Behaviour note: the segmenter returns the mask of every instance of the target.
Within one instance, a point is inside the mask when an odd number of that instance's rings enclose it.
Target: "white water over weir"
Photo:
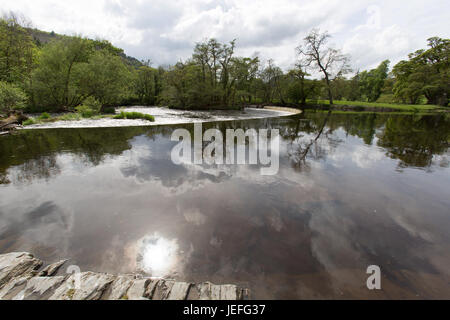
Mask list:
[[[246,108],[242,111],[238,110],[227,110],[197,111],[177,110],[160,107],[130,107],[116,110],[116,114],[121,111],[130,112],[139,112],[145,114],[149,114],[155,117],[155,122],[151,122],[146,120],[136,119],[115,119],[111,118],[93,119],[85,119],[74,121],[60,121],[37,124],[27,126],[23,129],[71,128],[115,127],[140,126],[147,126],[191,123],[254,119],[268,118],[284,116],[288,116],[300,112],[299,110],[270,107],[262,109],[254,108]]]

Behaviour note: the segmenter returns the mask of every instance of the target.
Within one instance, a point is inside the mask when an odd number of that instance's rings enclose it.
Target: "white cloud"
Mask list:
[[[426,39],[435,35],[447,37],[450,25],[447,13],[450,9],[450,3],[446,0],[432,0],[425,3],[418,0],[407,1],[335,0],[302,1],[274,0],[247,1],[227,0],[181,0],[177,1],[161,0],[144,1],[140,0],[81,0],[69,3],[51,0],[30,1],[22,0],[0,0],[0,8],[22,13],[31,19],[37,28],[68,34],[82,34],[87,36],[104,38],[125,49],[126,53],[141,59],[150,58],[156,64],[174,63],[180,58],[185,59],[189,57],[196,42],[209,37],[215,37],[222,41],[230,41],[236,37],[239,55],[250,55],[260,51],[262,58],[274,58],[277,63],[286,68],[293,64],[295,57],[295,48],[310,29],[316,26],[333,34],[332,42],[351,55],[355,70],[373,67],[385,59],[391,59],[394,64],[409,53],[426,45]]]

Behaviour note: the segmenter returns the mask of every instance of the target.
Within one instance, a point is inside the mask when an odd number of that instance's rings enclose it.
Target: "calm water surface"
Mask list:
[[[48,262],[67,257],[84,270],[118,273],[138,272],[189,281],[211,281],[215,283],[235,283],[252,289],[252,298],[301,299],[332,298],[450,298],[450,118],[446,116],[424,116],[349,114],[306,113],[302,115],[283,118],[203,124],[203,128],[278,128],[282,137],[280,151],[280,170],[277,176],[261,176],[259,166],[243,165],[226,166],[176,165],[170,161],[170,151],[176,143],[169,140],[172,131],[181,125],[144,128],[53,129],[23,131],[16,135],[0,138],[0,252],[29,251]],[[376,292],[366,289],[366,270],[369,265],[379,265],[382,271],[382,290]],[[192,131],[192,124],[183,126]]]

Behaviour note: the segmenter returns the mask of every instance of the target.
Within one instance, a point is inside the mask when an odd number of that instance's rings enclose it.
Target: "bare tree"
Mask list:
[[[330,35],[326,32],[322,33],[317,29],[313,29],[304,40],[304,44],[296,48],[299,56],[303,58],[307,66],[316,65],[320,71],[324,75],[327,87],[330,104],[331,106],[333,103],[333,97],[331,87],[331,81],[335,78],[350,72],[351,70],[349,66],[349,58],[341,53],[339,50],[326,46]]]

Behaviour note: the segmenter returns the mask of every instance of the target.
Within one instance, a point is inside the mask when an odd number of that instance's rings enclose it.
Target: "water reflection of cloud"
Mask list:
[[[177,210],[182,213],[186,221],[196,226],[200,226],[206,223],[206,216],[200,212],[201,211],[197,208],[181,209],[177,206]]]
[[[58,246],[61,255],[65,255],[69,245],[68,235],[71,231],[73,226],[73,211],[69,208],[64,208],[57,204],[51,201],[46,201],[39,204],[33,204],[29,210],[30,201],[25,200],[19,208],[0,207],[0,210],[9,210],[0,214],[0,251],[2,252],[6,251],[25,250],[34,251],[31,249],[40,250],[32,253],[39,254],[44,258],[51,254],[54,246]],[[24,247],[20,245],[23,242],[27,243],[28,247]],[[19,245],[19,247],[14,246]]]
[[[385,157],[384,153],[376,147],[355,146],[351,154],[351,158],[354,163],[360,168],[365,169],[371,168],[377,162],[381,160]]]

